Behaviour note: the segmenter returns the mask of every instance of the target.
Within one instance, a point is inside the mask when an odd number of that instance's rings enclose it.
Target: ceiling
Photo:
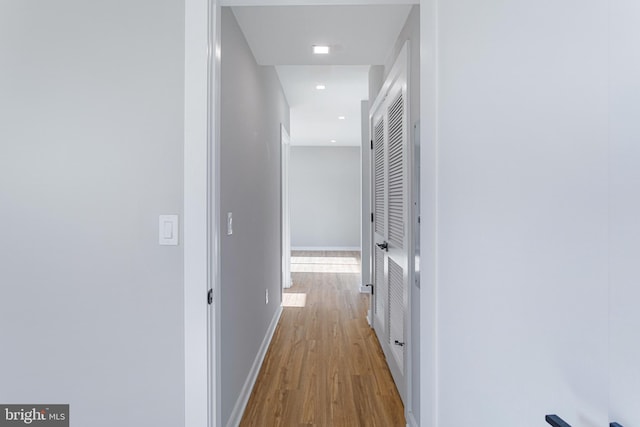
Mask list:
[[[277,71],[291,110],[291,144],[296,145],[361,145],[361,100],[368,99],[368,66],[276,66]],[[327,88],[321,91],[314,89],[317,83],[323,83]],[[337,119],[342,116],[344,120]]]
[[[259,65],[275,65],[291,110],[291,145],[361,145],[360,101],[368,99],[368,70],[370,65],[383,65],[390,53],[411,9],[412,5],[376,5],[372,6],[281,6],[235,7],[231,8]],[[317,44],[328,44],[332,51],[327,55],[313,55],[312,46]],[[315,90],[316,84],[325,84],[326,90]],[[345,120],[338,120],[338,116],[344,116]]]

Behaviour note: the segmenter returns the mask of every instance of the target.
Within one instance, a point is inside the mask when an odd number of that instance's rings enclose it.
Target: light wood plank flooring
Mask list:
[[[360,277],[359,252],[294,252],[292,259],[293,286],[285,291],[283,312],[240,425],[245,426],[377,426],[384,427],[405,426],[404,409],[377,339],[366,320],[366,313],[369,306],[369,296],[358,292]]]

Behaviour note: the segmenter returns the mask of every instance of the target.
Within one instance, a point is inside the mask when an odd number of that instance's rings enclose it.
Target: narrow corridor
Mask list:
[[[283,312],[243,417],[241,426],[378,426],[383,427],[406,426],[402,403],[375,335],[367,323],[366,316],[369,305],[369,295],[358,293],[360,277],[360,256],[358,252],[311,252],[293,251],[292,256],[292,270],[293,286],[285,291],[283,298]]]

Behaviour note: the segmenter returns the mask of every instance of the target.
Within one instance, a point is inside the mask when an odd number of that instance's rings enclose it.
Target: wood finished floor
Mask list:
[[[404,409],[378,341],[366,319],[370,296],[358,292],[360,276],[359,252],[299,252],[293,252],[292,265],[293,286],[285,291],[283,312],[245,411],[240,426],[285,426],[375,426],[386,427],[405,426]]]

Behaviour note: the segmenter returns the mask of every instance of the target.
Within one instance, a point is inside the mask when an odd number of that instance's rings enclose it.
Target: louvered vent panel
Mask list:
[[[405,343],[404,330],[404,324],[405,312],[404,308],[405,292],[406,292],[403,279],[403,269],[390,258],[388,262],[389,274],[389,313],[388,317],[389,321],[389,343],[397,363],[403,373],[404,350],[404,346],[395,345],[396,340],[401,343]]]
[[[374,217],[375,221],[375,232],[384,236],[384,172],[384,122],[382,117],[374,128],[374,146],[375,178],[374,187],[375,193],[374,197],[375,207]]]
[[[404,236],[404,148],[404,106],[402,94],[401,92],[388,109],[389,137],[389,143],[388,154],[389,158],[388,203],[388,229],[389,241],[399,248],[403,248]]]
[[[375,250],[375,282],[374,295],[376,302],[376,310],[377,324],[382,326],[384,329],[379,337],[380,338],[388,336],[387,320],[388,292],[388,286],[384,277],[384,263],[385,255],[384,251],[376,247]]]

